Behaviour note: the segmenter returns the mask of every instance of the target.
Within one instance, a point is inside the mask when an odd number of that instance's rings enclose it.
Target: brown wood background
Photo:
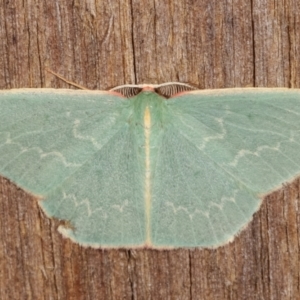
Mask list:
[[[114,0],[0,0],[0,89],[28,87],[48,87],[65,88],[70,86],[44,71],[48,67],[75,82],[91,89],[104,89],[127,83],[160,83],[170,81],[190,82],[201,88],[215,88],[255,86],[300,88],[300,0],[294,0],[131,0],[118,1]],[[57,221],[48,219],[39,208],[36,200],[2,177],[0,183],[0,299],[223,299],[300,299],[299,232],[300,225],[299,184],[298,180],[268,197],[250,224],[231,244],[215,249],[176,250],[168,251],[140,250],[99,250],[81,247],[62,237],[57,231]]]

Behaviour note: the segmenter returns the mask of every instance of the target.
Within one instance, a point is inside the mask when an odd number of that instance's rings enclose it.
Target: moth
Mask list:
[[[279,88],[248,88],[197,90],[188,85],[177,83],[168,83],[160,85],[129,85],[117,87],[109,91],[88,91],[56,89],[30,89],[4,90],[0,92],[0,174],[14,182],[23,189],[40,198],[39,204],[48,216],[67,221],[71,226],[61,225],[58,229],[63,235],[82,245],[104,248],[132,248],[143,247],[163,249],[186,247],[216,247],[232,240],[251,220],[266,195],[300,174],[300,90]]]

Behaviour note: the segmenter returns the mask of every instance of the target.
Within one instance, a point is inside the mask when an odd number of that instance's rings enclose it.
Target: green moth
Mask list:
[[[69,226],[60,226],[59,231],[65,236],[82,245],[105,248],[133,248],[138,247],[161,248],[196,247],[216,247],[232,240],[235,235],[250,222],[253,215],[258,209],[264,196],[300,174],[300,90],[256,88],[205,90],[194,90],[185,84],[165,84],[161,85],[120,86],[110,91],[84,91],[45,89],[29,89],[0,91],[0,174],[41,199],[39,203],[48,216],[68,221]]]

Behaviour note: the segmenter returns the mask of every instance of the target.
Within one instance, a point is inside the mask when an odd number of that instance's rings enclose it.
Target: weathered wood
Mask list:
[[[46,66],[75,82],[92,89],[105,89],[124,83],[155,83],[171,81],[189,82],[202,88],[211,88],[257,86],[274,86],[300,87],[300,2],[296,0],[218,0],[152,1],[140,0],[111,1],[88,0],[84,1],[0,0],[0,88],[41,87],[70,87],[45,71]],[[99,250],[81,247],[62,237],[57,231],[58,221],[48,219],[39,208],[36,200],[2,177],[0,184],[0,299],[295,299],[299,298],[299,226],[300,222],[299,205],[299,180],[285,187],[267,198],[249,226],[230,244],[216,249],[175,250],[169,251],[139,250]]]

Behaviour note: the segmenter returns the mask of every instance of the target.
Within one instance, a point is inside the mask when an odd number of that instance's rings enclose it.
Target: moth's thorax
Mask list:
[[[136,123],[144,126],[144,119],[146,110],[148,110],[147,114],[151,118],[152,122],[151,121],[151,126],[162,122],[163,115],[165,111],[166,103],[165,105],[166,100],[165,98],[150,90],[145,90],[147,91],[143,91],[136,96],[130,99],[133,106],[134,113],[134,117],[136,121]]]

